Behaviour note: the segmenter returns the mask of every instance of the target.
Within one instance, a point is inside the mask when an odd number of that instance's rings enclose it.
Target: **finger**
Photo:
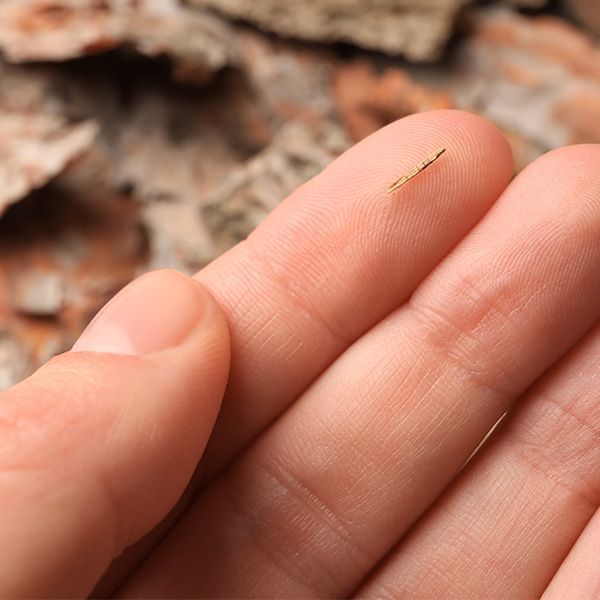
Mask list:
[[[600,596],[600,544],[600,509],[598,509],[553,579],[550,585],[543,595],[541,600],[563,600],[567,598],[575,598],[579,600],[597,600]]]
[[[0,397],[0,597],[81,597],[87,595],[112,558],[148,531],[169,511],[183,491],[202,452],[214,423],[226,382],[229,356],[228,333],[224,317],[212,297],[192,280],[175,272],[163,271],[146,275],[126,288],[98,315],[72,351],[55,359],[29,379]]]
[[[187,595],[232,596],[247,592],[259,596],[342,596],[348,594],[449,483],[490,428],[520,394],[598,319],[600,287],[600,148],[590,146],[565,149],[542,158],[513,183],[483,221],[437,269],[406,304],[354,344],[252,448],[206,493],[155,553],[138,578],[142,596],[150,588],[166,594],[165,582],[178,581]],[[219,540],[236,540],[219,554]]]
[[[232,369],[224,404],[195,480],[205,483],[298,397],[320,373],[360,335],[406,299],[416,286],[483,215],[509,181],[513,167],[510,149],[499,131],[478,117],[457,111],[439,111],[412,116],[393,124],[354,147],[280,205],[246,242],[241,244],[199,273],[196,278],[211,291],[227,314],[232,336]],[[450,149],[421,177],[393,196],[385,193],[389,184],[444,144]],[[115,582],[147,553],[164,532],[159,531],[116,565],[100,591],[113,590]],[[173,514],[162,528],[169,528],[180,514]]]
[[[506,141],[493,126],[473,115],[454,111],[440,111],[411,116],[389,126],[357,145],[286,200],[248,240],[198,274],[198,279],[212,292],[226,312],[231,328],[233,354],[231,378],[217,426],[202,463],[206,477],[220,470],[227,461],[280,414],[347,346],[410,296],[415,287],[484,214],[510,180],[513,161]],[[389,184],[441,146],[449,149],[426,173],[392,196],[385,193]]]
[[[402,543],[386,564],[358,594],[363,597],[390,598],[408,597],[481,598],[532,598],[540,596],[600,503],[600,326],[522,398],[520,406],[498,430],[473,462]],[[584,598],[578,594],[563,594],[560,598]],[[564,569],[572,574],[578,563],[572,563]],[[590,542],[582,542],[582,547],[589,547]]]

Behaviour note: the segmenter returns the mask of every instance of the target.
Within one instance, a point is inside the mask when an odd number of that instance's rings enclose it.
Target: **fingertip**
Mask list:
[[[567,146],[551,150],[534,161],[526,170],[527,174],[538,173],[544,173],[555,176],[579,178],[583,176],[587,178],[597,179],[597,176],[600,172],[600,144],[580,144]]]
[[[88,348],[59,355],[30,378],[4,394],[0,400],[0,433],[4,443],[0,453],[0,468],[10,475],[2,479],[3,510],[0,525],[0,546],[12,549],[0,571],[0,590],[36,597],[87,595],[110,561],[127,546],[151,530],[177,502],[190,480],[213,427],[226,384],[229,364],[229,336],[224,315],[212,296],[193,279],[171,271],[157,271],[140,279],[93,326],[96,330],[85,342]],[[73,561],[82,564],[81,572],[71,573]],[[136,351],[113,352],[126,339],[124,348]],[[31,575],[26,582],[20,577],[24,572]],[[162,330],[175,325],[175,333]],[[162,336],[155,340],[156,326]]]
[[[383,197],[387,188],[394,180],[414,167],[440,147],[447,148],[445,153],[427,175],[414,180],[410,185],[416,196],[419,189],[438,190],[446,195],[467,198],[475,196],[486,206],[496,199],[512,178],[514,171],[514,162],[511,148],[505,136],[495,125],[475,114],[457,110],[436,110],[411,115],[391,123],[359,143],[334,162],[318,177],[311,182],[309,189],[312,193],[317,189],[322,193],[351,196],[360,193],[373,199]]]
[[[73,352],[82,352],[111,353],[123,355],[144,356],[180,345],[191,333],[198,324],[204,322],[204,306],[207,302],[206,295],[192,279],[174,270],[157,270],[145,274],[133,281],[122,290],[98,313],[73,347]]]
[[[453,109],[436,109],[412,114],[397,120],[384,127],[381,131],[389,130],[392,135],[405,136],[403,129],[409,124],[415,128],[421,128],[425,132],[433,132],[437,130],[445,133],[447,140],[468,138],[473,145],[489,146],[500,153],[512,166],[512,151],[509,143],[505,135],[497,125],[475,113],[463,110]],[[371,135],[377,136],[377,132]]]
[[[581,235],[588,234],[591,242],[596,241],[600,225],[600,144],[582,144],[563,147],[549,151],[529,165],[519,176],[510,190],[511,196],[520,193],[523,204],[531,210],[538,209],[544,211],[548,218],[554,213],[556,222],[571,235]]]
[[[492,185],[497,182],[502,188],[510,179],[514,171],[514,161],[511,147],[504,133],[493,123],[472,112],[452,109],[442,109],[413,114],[390,125],[391,133],[401,141],[414,132],[415,142],[420,147],[419,136],[415,135],[419,131],[426,145],[431,146],[434,140],[445,148],[455,167],[451,175],[460,183],[468,184],[471,179],[479,178],[484,185]]]

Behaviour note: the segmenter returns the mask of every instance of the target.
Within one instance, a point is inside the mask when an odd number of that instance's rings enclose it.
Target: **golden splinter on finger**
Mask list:
[[[389,194],[393,193],[428,167],[447,151],[445,147],[442,147],[437,149],[434,153],[422,161],[407,173],[394,182],[387,190],[388,195]]]

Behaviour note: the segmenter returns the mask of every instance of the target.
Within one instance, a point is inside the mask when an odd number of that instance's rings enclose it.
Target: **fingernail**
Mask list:
[[[204,313],[205,301],[201,287],[190,278],[174,271],[165,270],[148,273],[128,285],[111,300],[96,316],[73,347],[73,351],[85,351],[140,356],[178,346],[185,340],[196,326]]]

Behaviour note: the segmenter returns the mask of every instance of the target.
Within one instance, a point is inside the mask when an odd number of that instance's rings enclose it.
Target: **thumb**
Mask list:
[[[152,529],[170,510],[184,490],[205,447],[223,397],[229,366],[229,339],[225,319],[213,298],[195,280],[171,271],[158,271],[141,277],[127,287],[101,311],[71,351],[56,358],[29,379],[0,396],[0,597],[86,596],[109,564],[122,550]]]

